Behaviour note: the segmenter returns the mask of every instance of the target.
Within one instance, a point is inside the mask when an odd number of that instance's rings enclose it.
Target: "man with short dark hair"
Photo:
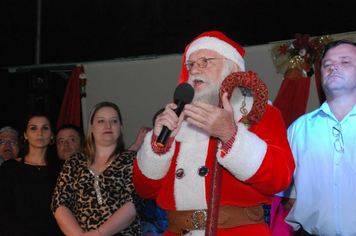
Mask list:
[[[330,42],[326,47],[321,59],[322,86],[326,96],[326,101],[316,110],[297,119],[288,129],[288,137],[295,160],[297,164],[293,181],[289,189],[280,194],[286,207],[291,210],[285,221],[292,226],[295,231],[301,229],[303,235],[321,235],[325,236],[338,235],[356,235],[356,150],[356,68],[356,43],[346,40]]]
[[[80,151],[84,139],[84,135],[83,132],[78,126],[71,124],[64,124],[58,129],[56,137],[57,153],[58,157],[62,160],[66,160],[73,155]]]

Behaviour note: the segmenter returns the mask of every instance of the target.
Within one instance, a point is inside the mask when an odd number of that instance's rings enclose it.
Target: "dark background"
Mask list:
[[[41,49],[40,64],[59,63],[72,63],[142,56],[183,53],[186,45],[194,38],[205,31],[219,30],[243,46],[249,46],[270,43],[268,42],[293,39],[296,33],[307,34],[314,36],[356,31],[355,9],[356,1],[329,1],[235,0],[123,0],[42,0],[41,31]],[[1,29],[0,44],[0,77],[1,83],[0,92],[0,126],[11,125],[17,128],[26,113],[32,110],[47,110],[56,121],[67,81],[63,73],[33,70],[21,73],[8,73],[7,68],[32,65],[36,64],[37,0],[2,0],[0,4],[0,25]],[[35,83],[37,77],[43,77],[47,82],[40,84]],[[65,71],[66,75],[70,75],[70,71]]]

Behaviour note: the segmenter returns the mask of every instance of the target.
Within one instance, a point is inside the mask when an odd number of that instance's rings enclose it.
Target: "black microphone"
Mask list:
[[[179,117],[184,108],[185,105],[190,103],[192,100],[194,96],[194,90],[192,86],[190,84],[186,83],[182,83],[175,89],[174,96],[174,103],[177,104],[177,108],[174,110],[178,117]],[[171,134],[171,130],[170,130],[165,126],[164,126],[156,142],[156,144],[160,147],[165,147],[166,144]]]

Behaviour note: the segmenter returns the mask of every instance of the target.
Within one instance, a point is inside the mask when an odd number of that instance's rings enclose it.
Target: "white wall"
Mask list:
[[[144,60],[99,62],[84,64],[84,68],[87,76],[88,81],[86,90],[87,96],[83,103],[84,111],[84,117],[88,117],[91,109],[98,103],[104,101],[109,101],[118,105],[122,113],[124,126],[124,133],[126,146],[132,143],[135,139],[140,127],[144,124],[148,126],[152,127],[152,118],[156,111],[165,106],[165,104],[172,101],[174,91],[179,79],[181,68],[183,55],[169,55],[166,56]],[[282,81],[283,75],[277,74],[271,59],[270,52],[271,44],[246,47],[245,62],[246,60],[246,71],[251,70],[259,75],[257,76],[265,82],[269,91],[269,100],[273,101],[277,94]],[[311,95],[309,99],[308,112],[319,106],[315,87],[311,86]],[[86,127],[86,119],[83,126]]]
[[[134,141],[139,130],[143,123],[152,128],[152,118],[156,111],[164,107],[169,102],[173,101],[173,94],[179,78],[181,67],[182,56],[178,55],[173,55],[147,60],[121,61],[103,62],[84,64],[84,68],[88,81],[86,89],[87,96],[82,106],[86,106],[86,116],[83,112],[83,116],[88,117],[91,110],[95,104],[104,101],[109,101],[118,105],[123,116],[124,134],[125,141],[127,146]],[[86,127],[86,122],[83,126]]]

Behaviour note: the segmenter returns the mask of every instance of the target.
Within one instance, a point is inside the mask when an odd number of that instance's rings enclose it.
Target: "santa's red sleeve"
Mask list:
[[[277,108],[269,105],[265,114],[262,119],[258,124],[254,124],[248,131],[243,124],[238,123],[238,131],[235,137],[235,141],[227,155],[220,155],[221,149],[218,150],[218,162],[223,166],[240,181],[250,184],[258,191],[267,195],[272,195],[286,189],[291,181],[295,166],[293,156],[287,138],[286,128],[280,112]]]

